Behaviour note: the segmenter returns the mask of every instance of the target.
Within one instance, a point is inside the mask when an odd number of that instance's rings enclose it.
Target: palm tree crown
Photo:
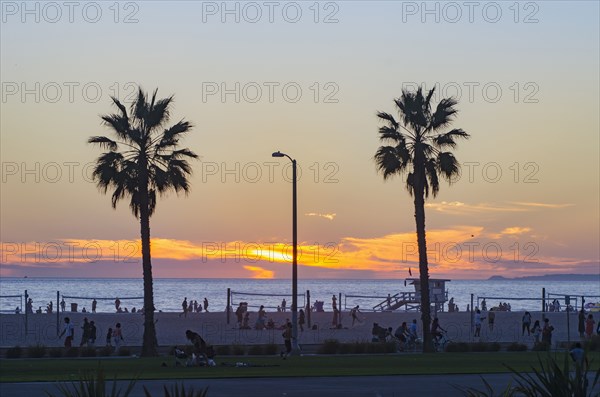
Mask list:
[[[117,140],[102,136],[91,137],[87,142],[99,145],[109,151],[102,154],[98,159],[93,173],[98,185],[105,193],[110,188],[114,189],[112,196],[112,206],[116,207],[118,200],[130,196],[130,208],[135,216],[139,218],[141,201],[140,193],[141,182],[145,182],[148,190],[148,207],[149,215],[153,214],[156,204],[156,193],[162,194],[169,190],[189,192],[187,176],[191,174],[191,168],[187,159],[199,157],[187,148],[177,149],[181,137],[191,130],[192,126],[189,122],[181,120],[169,128],[164,128],[170,117],[170,106],[173,101],[173,96],[156,101],[156,89],[149,102],[144,92],[140,88],[136,100],[132,103],[129,115],[125,106],[116,98],[112,97],[113,102],[120,109],[118,113],[101,116],[104,124],[112,128]]]
[[[451,181],[459,172],[459,164],[453,154],[445,150],[456,146],[455,138],[468,138],[469,134],[461,129],[453,129],[445,133],[438,132],[448,126],[457,112],[455,108],[457,101],[452,98],[441,100],[432,114],[431,101],[435,89],[430,90],[425,97],[420,87],[416,93],[403,90],[402,96],[394,101],[398,109],[400,117],[400,123],[390,113],[378,112],[377,116],[388,124],[379,128],[380,140],[391,143],[395,146],[381,146],[375,154],[375,159],[377,167],[385,179],[397,174],[407,174],[406,185],[407,189],[412,196],[415,192],[415,175],[420,175],[426,198],[431,192],[435,198],[439,190],[439,174]]]

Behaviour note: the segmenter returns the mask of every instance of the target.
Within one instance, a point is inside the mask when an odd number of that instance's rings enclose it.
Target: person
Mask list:
[[[95,323],[92,319],[89,324],[89,333],[88,346],[92,347],[96,344],[95,343],[97,336],[97,329],[95,325]]]
[[[305,322],[305,313],[303,309],[300,309],[299,314],[298,312],[299,316],[298,323],[300,331],[303,332],[303,326]]]
[[[478,308],[475,315],[475,332],[474,336],[476,337],[480,337],[481,328],[482,324],[482,320],[483,320],[486,318],[481,316],[481,312]],[[432,334],[433,332],[433,327],[432,329]]]
[[[66,308],[66,303],[64,299],[64,296],[61,300],[60,305],[61,311],[64,312]]]
[[[90,324],[86,316],[83,321],[82,330],[83,330],[81,339],[80,343],[80,347],[84,346],[83,345],[88,343],[90,336]]]
[[[197,333],[190,330],[186,330],[185,334],[187,339],[193,344],[193,353],[203,359],[204,363],[208,363],[207,346],[208,348],[206,341]],[[200,362],[196,363],[200,365]]]
[[[246,312],[243,319],[243,323],[241,327],[241,329],[250,329],[249,323],[250,319],[250,313],[248,312]]]
[[[401,351],[404,350],[404,347],[407,341],[408,336],[409,332],[408,327],[406,322],[402,322],[402,324],[396,329],[394,333],[394,337],[396,337],[400,343],[400,347],[399,348]]]
[[[261,305],[258,312],[258,316],[255,325],[255,329],[260,330],[264,329],[265,327],[266,312],[263,305]]]
[[[291,354],[292,350],[292,345],[291,341],[292,337],[292,325],[288,318],[286,321],[284,332],[282,334],[284,341],[285,348],[285,352],[281,352],[280,356],[284,359]]]
[[[351,314],[350,312],[352,319],[352,326],[354,326],[355,322],[362,323],[362,320],[358,317],[358,313],[360,313],[359,306],[360,305],[358,305],[351,309]]]
[[[545,317],[544,321],[544,325],[542,329],[542,342],[548,344],[551,348],[552,342],[552,333],[554,329],[554,327],[549,323],[549,319]]]
[[[493,331],[495,319],[495,313],[496,315],[494,308],[491,308],[489,312],[488,313],[488,322],[489,330],[492,331]]]
[[[585,312],[583,307],[582,307],[578,315],[578,330],[580,338],[584,338],[585,328]]]
[[[533,335],[535,339],[535,344],[539,343],[540,340],[541,328],[539,320],[536,320],[531,330],[531,332]]]
[[[53,303],[54,302],[50,301],[47,306],[47,313],[51,314],[53,311]]]
[[[481,303],[481,310],[483,311],[487,311],[487,303],[485,298],[484,298]]]
[[[337,299],[335,295],[332,295],[332,307],[333,311],[332,324],[333,328],[338,328],[339,318],[339,311],[337,305]]]
[[[286,307],[287,303],[285,298],[283,298],[283,301],[282,299],[280,310],[281,308],[281,312],[285,312],[286,311]]]
[[[74,337],[74,329],[70,321],[70,317],[65,317],[64,320],[65,325],[63,330],[59,336],[60,339],[64,334],[65,336],[64,347],[67,348],[71,348],[72,344],[72,341]]]
[[[243,319],[244,313],[244,308],[242,303],[240,302],[237,308],[236,309],[235,314],[237,319],[238,325],[239,326],[241,327]]]
[[[577,342],[574,346],[569,352],[569,354],[576,366],[585,371],[589,363],[581,344],[581,343]]]
[[[413,340],[411,341],[416,341],[418,337],[417,328],[417,320],[415,319],[413,319],[411,324],[409,328],[409,337]]]
[[[182,306],[182,313],[180,313],[179,317],[181,317],[181,315],[184,315],[184,317],[187,317],[188,307],[187,297],[184,297],[184,301],[183,299],[181,306]]]
[[[85,307],[83,307],[81,312],[83,313],[87,313],[87,311]]]
[[[207,298],[205,296],[203,303],[203,307],[205,312],[209,312],[208,311],[209,302]]]
[[[120,312],[121,308],[120,307],[121,302],[119,298],[117,297],[115,300],[115,306],[116,312]]]
[[[19,306],[18,305],[15,309],[15,314],[20,314],[21,312],[21,310]]]
[[[531,314],[527,311],[526,311],[523,316],[522,319],[522,336],[523,336],[525,331],[527,331],[528,335],[529,336],[530,336]]]
[[[95,299],[93,299],[91,308],[92,312],[92,313],[96,313],[97,305],[97,300]]]
[[[591,339],[593,333],[594,327],[595,322],[593,318],[593,315],[590,313],[587,318],[585,325],[585,335],[586,339]]]
[[[112,335],[115,346],[117,350],[120,348],[121,343],[124,339],[122,333],[121,325],[120,323],[116,323],[116,325]]]
[[[110,327],[109,326],[106,336],[106,346],[112,346],[111,340],[112,340],[113,329]]]
[[[386,300],[387,302],[387,308],[390,309],[391,309],[391,294],[388,293]]]
[[[26,313],[31,314],[33,314],[33,302],[32,298],[29,298],[26,304]]]
[[[378,325],[378,323],[373,323],[372,334],[372,342],[377,342],[381,340],[380,338],[383,328]]]
[[[442,332],[447,332],[439,325],[439,321],[437,317],[435,317],[431,325],[431,335],[434,337],[435,341],[439,340],[442,336]]]

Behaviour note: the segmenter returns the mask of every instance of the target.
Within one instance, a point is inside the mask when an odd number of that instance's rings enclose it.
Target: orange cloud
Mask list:
[[[250,277],[252,278],[257,279],[272,279],[274,276],[274,272],[260,267],[244,265],[243,268],[253,273],[254,274]]]
[[[315,217],[319,217],[324,218],[330,220],[334,220],[334,219],[336,215],[335,213],[328,213],[324,214],[318,213],[306,213],[305,216]]]

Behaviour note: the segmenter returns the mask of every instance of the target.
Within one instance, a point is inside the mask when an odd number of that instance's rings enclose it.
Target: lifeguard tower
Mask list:
[[[414,291],[400,292],[389,296],[387,299],[373,307],[373,311],[392,311],[404,309],[406,311],[420,310],[421,298],[421,286],[419,278],[409,278],[405,280],[405,285],[409,284],[414,286]],[[445,285],[452,280],[446,279],[429,279],[430,302],[433,307],[434,312],[444,311],[444,305],[448,300],[448,292]]]

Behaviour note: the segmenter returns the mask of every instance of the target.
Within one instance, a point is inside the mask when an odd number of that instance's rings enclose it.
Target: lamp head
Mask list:
[[[272,153],[272,157],[284,157],[285,155],[279,151]]]

